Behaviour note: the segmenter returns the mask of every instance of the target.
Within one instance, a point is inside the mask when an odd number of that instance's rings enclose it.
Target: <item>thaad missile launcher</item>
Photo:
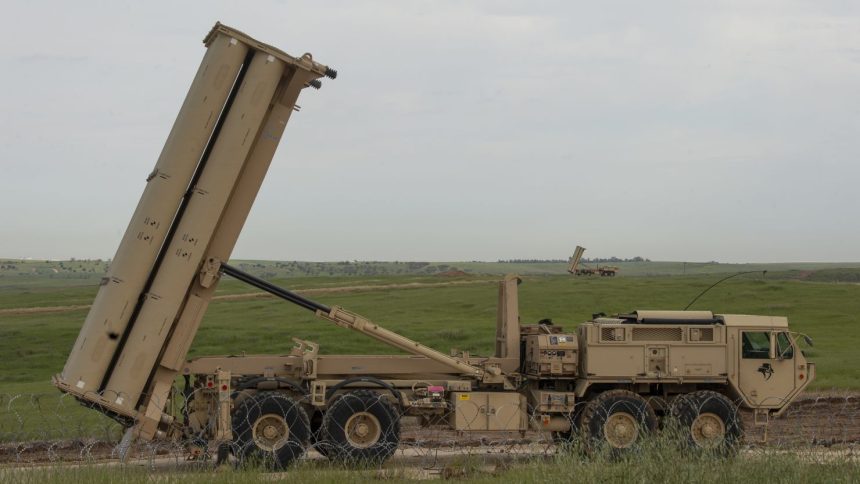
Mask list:
[[[120,451],[124,453],[132,440],[172,439],[218,451],[219,460],[231,452],[239,459],[260,458],[278,467],[287,466],[312,446],[333,460],[357,463],[385,461],[399,447],[401,418],[410,417],[424,425],[460,432],[546,432],[559,441],[582,439],[587,446],[607,445],[617,452],[634,449],[662,418],[676,418],[689,446],[731,451],[742,436],[739,407],[753,411],[757,425],[783,412],[815,376],[815,367],[798,348],[801,335],[789,331],[786,318],[769,316],[721,315],[706,311],[639,311],[607,317],[600,314],[569,332],[548,320],[521,325],[518,309],[518,278],[511,274],[499,283],[494,355],[444,354],[343,308],[326,306],[228,265],[229,257],[302,90],[321,87],[321,77],[336,78],[336,71],[314,61],[309,53],[296,58],[219,23],[203,40],[207,50],[130,223],[62,372],[54,378],[54,384],[83,403],[119,420],[127,429]],[[317,343],[294,339],[281,355],[206,356],[186,361],[187,354],[222,273],[315,313],[319,318],[402,350],[406,355],[320,355]],[[578,247],[570,269],[575,272],[584,249]]]

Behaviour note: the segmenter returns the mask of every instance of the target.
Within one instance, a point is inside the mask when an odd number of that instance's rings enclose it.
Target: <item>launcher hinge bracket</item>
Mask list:
[[[220,277],[221,260],[215,258],[207,258],[202,266],[199,277],[201,287],[208,288],[217,282]]]

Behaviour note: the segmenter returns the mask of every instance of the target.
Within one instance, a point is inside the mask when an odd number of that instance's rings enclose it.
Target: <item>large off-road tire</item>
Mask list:
[[[609,390],[598,395],[587,403],[583,410],[580,427],[586,448],[591,452],[606,448],[610,449],[613,455],[619,455],[637,448],[646,437],[656,429],[657,419],[655,412],[640,395],[626,390]]]
[[[575,403],[574,410],[566,416],[570,422],[571,427],[569,431],[563,432],[552,432],[552,437],[555,444],[563,446],[569,446],[575,442],[581,435],[581,419],[586,403],[587,402],[581,401]]]
[[[324,415],[322,412],[315,412],[310,419],[311,433],[311,444],[312,448],[325,457],[328,453],[329,445],[325,439],[322,426]]]
[[[669,413],[678,426],[681,433],[683,445],[689,449],[701,449],[715,452],[721,455],[733,455],[738,451],[743,435],[742,419],[737,407],[730,399],[723,395],[713,391],[697,391],[692,393],[678,396],[673,402]]]
[[[236,456],[241,465],[260,466],[270,469],[284,469],[304,454],[310,440],[310,425],[308,417],[304,409],[292,399],[282,394],[272,393],[260,393],[243,401],[236,410],[233,417],[234,444]]]
[[[327,410],[323,419],[322,430],[324,441],[320,445],[327,446],[326,454],[331,461],[359,466],[380,464],[394,454],[400,442],[400,421],[399,414],[386,398],[374,392],[366,390],[358,390],[346,394],[337,399]]]

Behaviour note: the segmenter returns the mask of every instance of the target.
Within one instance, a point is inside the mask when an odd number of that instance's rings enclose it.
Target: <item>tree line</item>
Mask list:
[[[651,262],[651,260],[640,256],[629,258],[619,258],[614,256],[607,258],[584,258],[580,261],[587,263],[623,262]],[[537,263],[567,263],[568,259],[498,259],[498,263],[528,264]]]

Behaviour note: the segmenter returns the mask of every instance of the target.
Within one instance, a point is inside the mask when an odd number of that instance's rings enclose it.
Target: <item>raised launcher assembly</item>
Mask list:
[[[54,384],[83,402],[123,421],[136,422],[135,431],[143,439],[156,437],[158,423],[172,418],[163,412],[168,395],[215,288],[212,277],[198,277],[203,261],[228,259],[292,113],[300,108],[295,104],[301,91],[308,86],[320,89],[322,77],[336,78],[336,71],[314,61],[309,53],[296,58],[218,22],[203,40],[207,50],[154,169],[147,177],[147,185],[62,373],[54,377]]]

